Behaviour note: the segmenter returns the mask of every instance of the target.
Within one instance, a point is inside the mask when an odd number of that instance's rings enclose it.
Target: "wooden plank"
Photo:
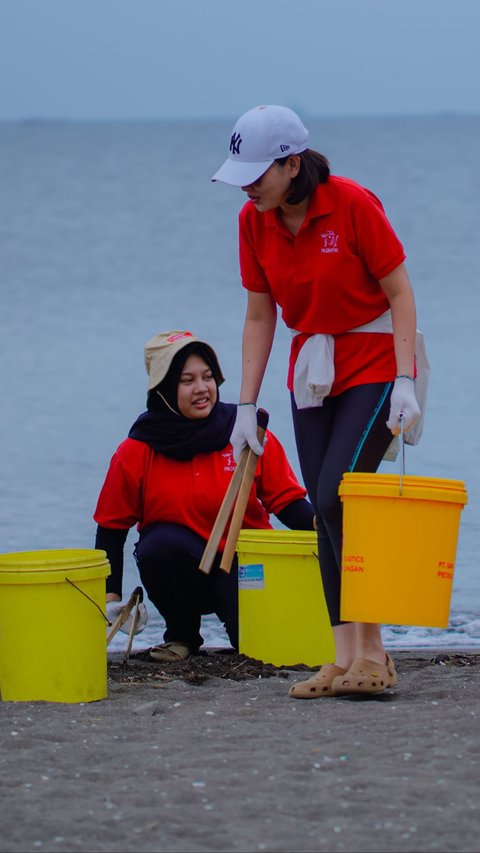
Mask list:
[[[237,465],[231,480],[225,494],[199,565],[199,569],[206,574],[210,573],[215,558],[218,551],[219,544],[231,514],[242,480],[248,456],[249,449],[245,448]]]
[[[229,574],[235,551],[238,536],[242,527],[244,517],[254,478],[259,457],[249,448],[244,472],[229,530],[225,547],[219,567]],[[265,410],[259,409],[257,415],[257,437],[261,445],[263,445],[266,429],[268,424],[269,416]]]

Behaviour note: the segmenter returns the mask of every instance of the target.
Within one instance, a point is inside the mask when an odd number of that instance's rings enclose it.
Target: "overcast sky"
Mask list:
[[[234,118],[257,103],[281,103],[292,107],[305,116],[430,114],[450,111],[480,113],[480,0],[0,0],[0,119],[37,118]]]

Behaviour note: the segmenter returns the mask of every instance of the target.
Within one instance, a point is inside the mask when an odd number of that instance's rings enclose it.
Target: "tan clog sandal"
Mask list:
[[[294,698],[305,699],[312,699],[331,696],[333,695],[331,687],[334,678],[344,675],[346,670],[333,664],[325,664],[314,675],[305,681],[294,683],[290,689],[288,695]]]
[[[332,685],[332,691],[335,696],[354,693],[371,694],[381,693],[388,688],[394,687],[397,682],[397,677],[394,664],[389,654],[386,654],[386,663],[383,665],[367,659],[357,658],[345,673],[334,678]]]
[[[192,653],[192,649],[183,643],[179,642],[168,642],[152,648],[150,651],[150,658],[159,661],[179,661],[188,659]]]

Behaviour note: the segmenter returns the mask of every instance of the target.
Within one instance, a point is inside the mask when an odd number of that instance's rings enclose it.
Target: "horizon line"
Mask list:
[[[0,117],[0,123],[93,123],[98,122],[127,123],[194,122],[215,122],[236,121],[236,116],[187,116],[95,116],[43,116],[27,115],[15,117]],[[480,111],[445,109],[436,111],[422,112],[375,113],[370,112],[360,113],[325,114],[315,114],[302,110],[302,118],[307,121],[311,120],[320,121],[363,119],[412,119],[417,118],[480,117]]]

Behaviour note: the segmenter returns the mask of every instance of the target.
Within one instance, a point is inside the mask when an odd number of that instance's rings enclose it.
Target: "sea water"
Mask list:
[[[143,341],[162,330],[188,328],[210,341],[218,353],[227,380],[221,391],[223,401],[237,400],[241,368],[240,349],[246,297],[239,280],[237,249],[237,215],[245,197],[239,190],[209,181],[225,157],[233,120],[212,122],[24,122],[0,124],[0,274],[1,346],[0,371],[2,480],[0,552],[94,546],[95,528],[92,515],[111,456],[146,403]],[[478,365],[479,361],[480,255],[477,242],[480,229],[480,117],[451,115],[434,117],[317,119],[309,121],[312,147],[328,155],[333,173],[352,177],[376,192],[406,249],[408,269],[415,289],[420,327],[425,334],[432,371],[424,433],[420,444],[405,453],[408,474],[465,480],[469,498],[461,519],[449,630],[384,626],[385,642],[391,647],[480,647],[480,580],[476,558],[480,527]],[[281,320],[260,399],[300,478],[285,382],[289,335]],[[134,643],[139,648],[162,640],[163,622],[149,604],[150,624]],[[207,645],[228,646],[223,628],[214,616],[204,618],[201,629]],[[139,581],[132,555],[136,534],[130,531],[125,551],[125,590],[128,595]],[[390,548],[397,549],[409,531],[399,530]],[[399,471],[398,463],[384,463],[385,471]],[[127,638],[118,634],[113,643],[120,649]]]

